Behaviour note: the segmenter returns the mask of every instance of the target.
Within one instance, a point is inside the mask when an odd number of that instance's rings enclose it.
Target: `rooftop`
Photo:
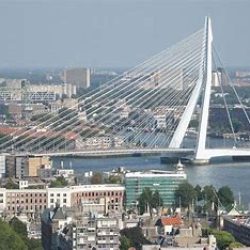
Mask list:
[[[182,177],[186,178],[186,175],[187,174],[174,171],[170,171],[156,170],[146,170],[148,171],[138,172],[132,172],[126,173],[125,177],[169,177],[173,176],[174,177]]]

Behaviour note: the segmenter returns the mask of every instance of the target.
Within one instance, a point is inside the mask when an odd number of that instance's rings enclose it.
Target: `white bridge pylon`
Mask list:
[[[180,121],[171,141],[169,147],[172,148],[180,148],[184,137],[191,119],[191,117],[194,111],[202,91],[204,89],[204,94],[202,104],[202,109],[199,128],[197,140],[197,146],[195,154],[195,159],[200,160],[207,159],[208,155],[206,155],[206,140],[208,121],[209,110],[209,106],[211,90],[212,68],[212,45],[213,39],[211,23],[211,19],[206,16],[204,32],[204,37],[205,45],[203,49],[201,57],[202,63],[200,68],[199,77],[196,86],[188,103]]]

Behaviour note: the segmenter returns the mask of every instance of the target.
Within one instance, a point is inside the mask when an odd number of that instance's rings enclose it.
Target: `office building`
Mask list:
[[[72,69],[68,69],[64,70],[64,75],[63,77],[64,83],[69,84],[75,85],[77,90],[78,89],[82,88],[85,89],[90,87],[90,69],[86,68],[70,68]]]
[[[145,188],[150,188],[153,192],[158,190],[161,198],[162,198],[164,206],[169,206],[173,204],[174,200],[174,192],[182,182],[186,180],[186,174],[180,168],[176,171],[167,171],[153,170],[142,172],[132,172],[126,173],[125,177],[126,199],[126,204],[127,208],[134,207],[137,203],[138,198]]]

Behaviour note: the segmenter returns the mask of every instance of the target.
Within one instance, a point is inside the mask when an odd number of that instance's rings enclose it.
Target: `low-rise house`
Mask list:
[[[162,217],[157,220],[155,224],[156,228],[158,234],[162,234],[165,235],[173,233],[175,231],[180,228],[180,227],[183,223],[183,222],[180,216],[176,215],[178,216],[170,217]]]

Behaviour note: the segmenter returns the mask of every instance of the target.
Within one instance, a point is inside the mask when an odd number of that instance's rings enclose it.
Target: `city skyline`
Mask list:
[[[91,1],[65,1],[55,1],[40,0],[36,1],[24,0],[19,1],[13,0],[9,1],[0,0],[0,26],[2,33],[0,52],[1,56],[0,68],[51,67],[73,67],[77,66],[96,67],[132,67],[164,49],[172,45],[203,26],[205,16],[209,15],[212,19],[214,34],[215,46],[226,66],[236,66],[245,67],[250,66],[249,51],[250,36],[246,32],[250,19],[248,12],[250,1],[182,1],[144,0],[130,1],[116,1],[112,0],[102,1],[97,0]]]

